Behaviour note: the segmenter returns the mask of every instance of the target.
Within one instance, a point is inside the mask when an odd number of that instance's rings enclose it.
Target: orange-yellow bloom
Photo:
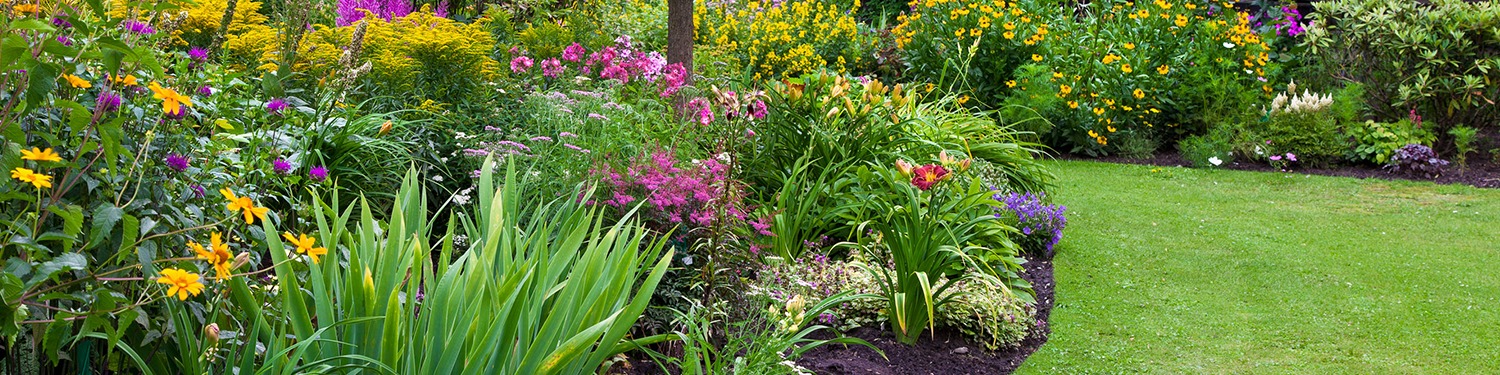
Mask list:
[[[234,260],[234,255],[230,252],[226,243],[222,242],[222,238],[220,233],[214,232],[211,236],[210,248],[206,249],[202,246],[194,242],[188,242],[188,246],[197,254],[197,258],[205,260],[212,264],[220,279],[227,278],[231,273],[231,265]]]
[[[230,211],[241,211],[247,223],[254,224],[254,219],[257,218],[264,220],[269,209],[265,207],[256,207],[253,201],[248,197],[242,197],[236,196],[230,189],[224,188],[219,191],[229,202],[225,207]]]
[[[168,297],[175,296],[182,300],[186,300],[190,294],[195,296],[201,293],[205,286],[200,281],[200,275],[192,273],[176,268],[169,268],[160,271],[161,277],[156,280],[159,283],[170,285],[167,294]]]
[[[319,257],[327,254],[328,250],[323,247],[315,247],[315,240],[305,234],[301,234],[300,237],[295,236],[290,232],[285,232],[283,236],[287,241],[296,246],[296,252],[299,254],[307,254],[315,264],[319,262]]]
[[[91,87],[91,83],[84,79],[75,75],[69,74],[65,74],[62,76],[72,87],[77,88],[86,89]]]
[[[153,93],[153,98],[162,100],[163,110],[166,113],[173,116],[182,115],[182,106],[192,107],[191,98],[180,94],[173,89],[162,87],[158,82],[152,82],[149,87]]]
[[[41,149],[37,147],[34,147],[30,150],[21,149],[21,151],[23,160],[27,160],[49,162],[56,162],[62,160],[58,154],[51,148]]]
[[[36,189],[52,188],[51,180],[51,176],[36,173],[29,169],[17,167],[11,171],[11,177],[20,181],[32,184]]]

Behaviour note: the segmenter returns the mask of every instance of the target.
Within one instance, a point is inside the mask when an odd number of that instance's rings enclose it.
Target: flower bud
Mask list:
[[[242,266],[246,264],[250,261],[250,256],[248,252],[243,252],[237,255],[236,255],[230,268],[231,269],[237,269]]]
[[[911,175],[913,169],[912,165],[903,160],[899,159],[895,163],[896,167],[902,174],[907,176]]]
[[[210,346],[214,346],[218,343],[220,336],[220,329],[217,323],[211,323],[204,327],[204,339]]]

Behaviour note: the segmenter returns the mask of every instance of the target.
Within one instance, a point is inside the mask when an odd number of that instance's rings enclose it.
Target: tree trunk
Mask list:
[[[667,63],[681,63],[687,74],[685,84],[691,84],[693,73],[693,52],[694,32],[695,28],[693,15],[694,9],[694,0],[667,0],[668,10],[668,18],[667,22],[668,34]]]

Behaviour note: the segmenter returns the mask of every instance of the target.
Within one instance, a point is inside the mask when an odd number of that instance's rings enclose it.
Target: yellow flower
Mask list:
[[[1132,73],[1133,70],[1129,64],[1123,64],[1121,68],[1121,71],[1125,73]]]
[[[1137,12],[1137,16],[1143,18],[1149,17],[1150,13],[1146,10],[1142,9]]]
[[[1093,111],[1095,114],[1096,115],[1103,115],[1105,111],[1105,109],[1100,107],[1097,107],[1093,109]]]
[[[1096,142],[1100,144],[1101,146],[1106,145],[1107,145],[1107,138],[1102,136],[1096,138]]]
[[[1117,129],[1115,127],[1111,126],[1107,126],[1106,128],[1108,132],[1112,132],[1110,133],[1116,132]]]
[[[1068,101],[1067,104],[1070,109],[1074,109],[1078,108],[1078,103],[1075,101]]]
[[[1006,83],[1006,84],[1008,88],[1012,88],[1016,86],[1016,84],[1017,84],[1015,80],[1008,80]]]
[[[301,234],[300,237],[295,236],[290,232],[285,232],[282,237],[295,246],[297,254],[307,254],[316,265],[319,261],[319,257],[327,254],[328,250],[323,247],[315,247],[315,240],[305,234]]]
[[[1066,95],[1070,93],[1071,93],[1072,89],[1069,85],[1060,85],[1060,94],[1062,95]]]
[[[1128,43],[1128,42],[1124,44],[1124,48],[1128,50],[1132,50],[1135,48],[1135,44],[1133,43]]]
[[[956,37],[962,37],[966,30],[963,28],[958,28],[954,33]]]
[[[234,255],[230,252],[226,243],[222,242],[221,233],[215,232],[211,236],[210,248],[206,249],[195,242],[188,242],[187,245],[197,254],[197,258],[207,261],[212,264],[220,279],[227,278],[231,273],[231,265],[234,259]]]
[[[1088,133],[1088,135],[1092,138],[1097,138],[1099,135],[1093,130],[1089,130]]]
[[[1111,53],[1112,54],[1108,54],[1100,61],[1105,64],[1110,64],[1121,59],[1120,57]]]
[[[1032,56],[1032,60],[1038,62],[1042,61],[1044,57],[1038,54],[1033,54]]]
[[[1013,39],[1015,35],[1015,33],[1010,31],[1007,31],[1002,34],[1004,38],[1009,39]]]
[[[1128,112],[1133,111],[1133,107],[1126,105],[1128,106],[1122,106],[1122,108],[1123,110]]]
[[[1060,79],[1064,77],[1062,73],[1058,72],[1054,72],[1053,75],[1052,75],[1054,79]]]
[[[32,184],[38,190],[52,187],[51,180],[52,177],[44,174],[39,174],[29,169],[17,167],[11,171],[11,177],[20,181]]]
[[[230,189],[224,188],[219,191],[229,202],[225,207],[230,211],[241,211],[248,224],[254,224],[254,219],[258,218],[262,220],[266,220],[265,216],[269,208],[255,206],[253,201],[248,197],[237,197]]]
[[[175,116],[182,114],[182,106],[192,107],[191,98],[180,94],[173,89],[161,87],[158,82],[152,82],[149,87],[154,94],[153,98],[158,99],[163,101],[163,111],[167,114]]]
[[[35,14],[40,12],[39,6],[35,4],[18,4],[13,6],[13,10],[17,13],[26,13]]]
[[[982,30],[978,28],[976,28],[970,30],[970,36],[973,37],[978,37],[982,35]]]
[[[1162,65],[1157,68],[1157,72],[1162,75],[1167,75],[1170,69],[1167,65]]]
[[[195,296],[201,293],[205,286],[200,281],[200,275],[188,272],[181,269],[173,268],[170,268],[160,271],[161,277],[157,279],[157,283],[166,284],[170,286],[167,293],[167,297],[176,296],[181,300],[186,300],[190,294]]]
[[[1008,22],[1003,25],[1004,30],[1013,30],[1017,27],[1016,26],[1013,22]]]
[[[58,154],[54,152],[52,148],[48,148],[44,150],[34,146],[31,150],[22,149],[21,151],[23,160],[41,161],[48,162],[56,162],[62,160]]]
[[[126,76],[122,77],[116,77],[112,80],[117,84],[122,85],[127,87],[132,86],[138,85],[138,80],[135,76],[127,74]]]
[[[1143,90],[1138,88],[1133,91],[1133,96],[1138,99],[1142,99],[1145,95]]]
[[[958,103],[961,105],[967,104],[965,103],[970,100],[970,97],[967,95],[963,95],[958,99]]]
[[[1178,27],[1184,27],[1188,24],[1188,20],[1185,16],[1181,15],[1177,15],[1174,22]]]
[[[91,87],[91,83],[84,79],[75,75],[69,74],[65,74],[62,76],[73,88],[79,88],[86,89]]]

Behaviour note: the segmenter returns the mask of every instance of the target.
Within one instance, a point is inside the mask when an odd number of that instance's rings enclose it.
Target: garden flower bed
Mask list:
[[[693,374],[916,373],[1009,373],[1047,341],[1053,307],[1053,257],[1074,211],[1061,205],[1051,157],[1128,158],[1172,162],[1199,167],[1358,175],[1389,170],[1409,178],[1494,186],[1500,75],[1500,5],[1449,1],[1420,5],[1369,0],[1329,0],[1315,5],[1185,0],[1060,2],[1037,0],[742,0],[516,1],[468,0],[4,0],[0,5],[0,164],[7,177],[0,194],[0,373],[219,374],[223,373],[560,374],[658,371]]]

